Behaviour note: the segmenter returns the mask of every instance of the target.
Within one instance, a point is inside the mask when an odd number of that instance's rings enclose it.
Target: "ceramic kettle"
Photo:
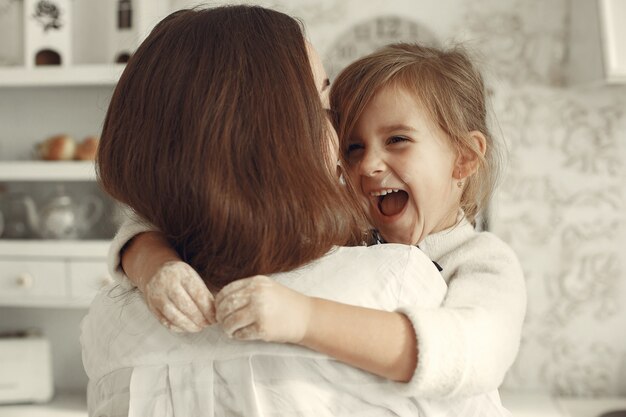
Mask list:
[[[0,199],[1,206],[3,214],[4,225],[2,237],[10,239],[24,239],[34,237],[36,233],[33,222],[32,214],[34,211],[36,216],[36,211],[34,202],[30,196],[20,192],[15,193],[8,193],[4,195]]]
[[[83,236],[92,228],[95,223],[99,221],[103,213],[103,204],[101,200],[95,196],[89,195],[82,197],[79,201],[75,201],[71,196],[67,194],[60,187],[55,195],[43,204],[36,213],[33,213],[28,217],[33,219],[34,228],[43,239],[75,239]]]

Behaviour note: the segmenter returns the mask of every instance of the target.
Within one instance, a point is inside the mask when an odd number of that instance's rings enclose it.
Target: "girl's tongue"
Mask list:
[[[388,216],[392,216],[397,214],[401,212],[404,207],[407,203],[408,199],[408,195],[405,191],[399,190],[399,191],[390,193],[380,197],[378,205],[379,209],[383,215]]]

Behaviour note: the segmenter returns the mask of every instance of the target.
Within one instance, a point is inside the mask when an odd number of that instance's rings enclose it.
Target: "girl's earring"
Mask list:
[[[459,178],[459,179],[457,183],[458,188],[462,188],[464,183],[463,184],[463,180],[460,178],[461,176],[461,172],[459,168]]]
[[[346,185],[346,182],[344,177],[343,170],[341,165],[341,161],[338,160],[336,166],[337,164],[338,179],[340,184],[342,185]]]

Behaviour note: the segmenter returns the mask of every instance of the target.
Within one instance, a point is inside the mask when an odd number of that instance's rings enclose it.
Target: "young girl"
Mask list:
[[[237,339],[295,343],[322,352],[357,367],[394,380],[407,381],[406,390],[426,398],[465,395],[496,390],[516,356],[525,309],[526,297],[522,270],[512,250],[492,233],[475,231],[473,223],[491,195],[499,167],[496,145],[486,126],[486,107],[482,77],[461,49],[447,51],[415,45],[402,44],[385,47],[353,63],[341,73],[332,88],[331,103],[343,153],[341,163],[346,172],[348,185],[359,194],[382,241],[417,245],[438,264],[449,289],[441,307],[425,309],[408,306],[398,310],[409,318],[416,336],[403,349],[403,359],[389,364],[380,339],[406,341],[402,334],[390,334],[383,319],[368,323],[361,308],[307,297],[260,276],[239,280],[223,288],[214,301],[198,276],[167,246],[167,241],[156,232],[144,233],[131,241],[123,255],[123,269],[145,294],[153,311],[170,327],[195,331],[217,320],[228,334]],[[112,263],[119,266],[118,251],[131,237],[148,228],[132,221],[122,229],[112,250]],[[373,329],[381,329],[381,338],[362,337]]]

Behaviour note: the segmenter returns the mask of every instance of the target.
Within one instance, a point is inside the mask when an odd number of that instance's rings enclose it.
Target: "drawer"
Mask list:
[[[46,261],[24,260],[15,261],[11,260],[0,260],[0,298],[18,300],[24,298],[28,299],[37,298],[51,298],[56,299],[66,297],[66,266],[64,261]]]
[[[68,261],[70,284],[70,293],[72,298],[79,299],[87,299],[91,300],[102,287],[114,282],[108,271],[105,259],[99,261]]]

